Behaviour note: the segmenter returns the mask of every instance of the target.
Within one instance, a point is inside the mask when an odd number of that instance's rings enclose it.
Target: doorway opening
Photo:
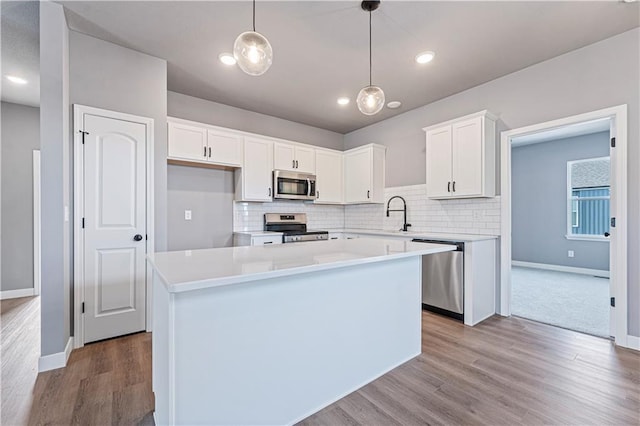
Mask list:
[[[620,106],[503,132],[501,159],[502,217],[500,314],[514,315],[606,338],[613,337],[617,345],[627,346],[626,196],[626,106]]]
[[[609,298],[610,172],[610,119],[600,119],[513,138],[511,142],[512,280],[511,310],[513,315],[585,333],[607,338],[611,335]]]

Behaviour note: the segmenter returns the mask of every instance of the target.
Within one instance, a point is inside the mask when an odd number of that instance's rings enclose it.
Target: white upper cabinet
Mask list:
[[[434,199],[457,198],[490,197],[495,196],[495,158],[496,132],[495,127],[497,118],[487,111],[484,111],[423,129],[426,133],[426,174],[427,196]]]
[[[341,152],[319,149],[315,152],[316,156],[315,160],[316,170],[316,204],[341,204],[343,201],[343,188],[344,184],[343,173],[343,156]]]
[[[236,201],[258,201],[267,202],[272,201],[273,190],[272,187],[272,172],[274,167],[273,156],[273,143],[271,140],[246,136],[244,139],[244,149],[243,168],[235,171]]]
[[[344,188],[345,202],[349,204],[380,203],[384,203],[385,161],[385,146],[370,144],[344,152],[344,168],[345,184]]]
[[[168,156],[170,160],[180,160],[212,164],[231,167],[242,167],[243,136],[239,133],[196,123],[192,123],[177,119],[168,119]]]
[[[207,137],[206,128],[194,126],[168,121],[168,157],[188,160],[207,161]]]
[[[274,168],[278,170],[299,171],[297,172],[315,174],[315,149],[309,147],[281,142],[276,142],[274,145]]]

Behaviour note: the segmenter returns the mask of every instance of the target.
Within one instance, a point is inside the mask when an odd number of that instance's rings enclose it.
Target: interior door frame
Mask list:
[[[578,123],[600,119],[610,119],[610,137],[616,137],[616,142],[612,157],[612,164],[615,168],[614,186],[615,200],[614,208],[616,223],[614,230],[616,236],[610,244],[615,244],[610,249],[610,281],[616,302],[614,314],[615,320],[615,345],[630,347],[628,342],[627,305],[628,280],[627,259],[627,104],[621,105],[510,130],[501,132],[501,219],[500,266],[500,316],[511,316],[511,238],[512,234],[511,197],[511,143],[513,138]]]
[[[83,115],[88,114],[142,124],[145,126],[146,148],[146,157],[145,161],[146,173],[146,228],[147,238],[145,246],[145,253],[153,252],[154,242],[154,119],[150,118],[77,104],[73,104],[73,153],[74,165],[73,204],[74,205],[73,226],[74,235],[73,240],[74,247],[73,262],[74,292],[74,348],[84,347],[84,323],[81,308],[84,297],[84,241],[82,237],[82,223],[84,199],[84,166],[82,145]],[[145,316],[146,330],[151,331],[151,278],[149,266],[145,265],[145,283],[146,303]]]

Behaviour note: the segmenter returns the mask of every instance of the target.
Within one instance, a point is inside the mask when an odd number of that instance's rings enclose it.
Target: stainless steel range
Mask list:
[[[267,231],[283,232],[283,243],[310,241],[319,241],[328,240],[328,231],[307,231],[307,218],[306,213],[266,213],[264,216],[264,230]]]

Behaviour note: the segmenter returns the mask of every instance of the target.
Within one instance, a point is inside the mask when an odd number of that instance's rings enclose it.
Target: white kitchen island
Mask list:
[[[357,239],[264,246],[223,248],[150,254],[148,261],[153,269],[153,384],[156,424],[270,424],[292,424],[310,415],[421,353],[421,255],[451,250],[456,247],[383,239]]]

